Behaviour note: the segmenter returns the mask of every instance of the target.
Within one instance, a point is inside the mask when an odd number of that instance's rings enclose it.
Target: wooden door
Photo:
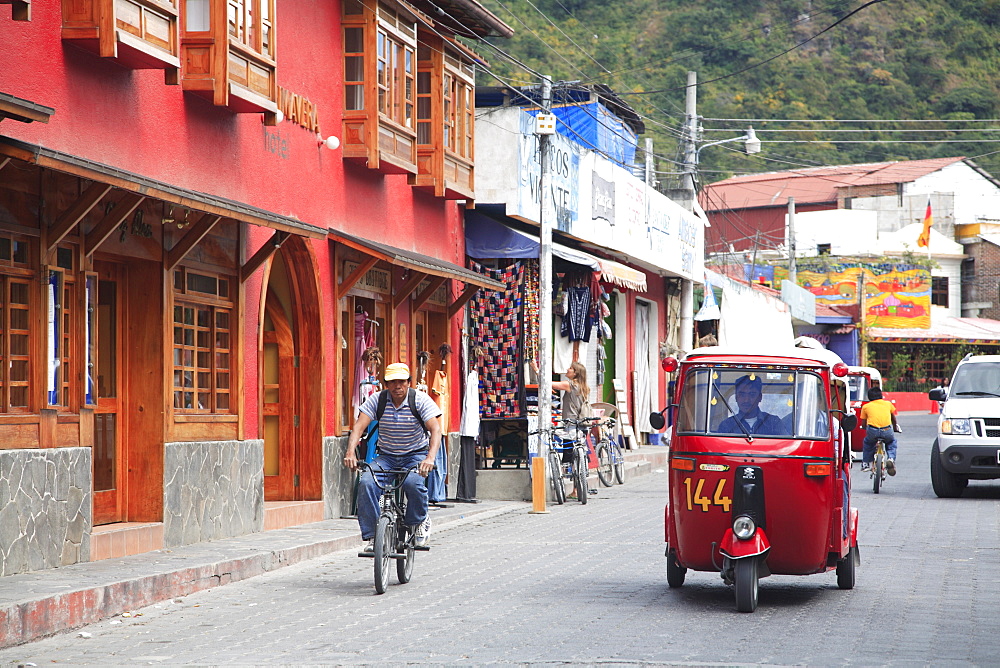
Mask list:
[[[279,296],[269,288],[265,304],[262,361],[262,408],[264,447],[265,501],[300,500],[299,478],[300,444],[298,440],[298,414],[297,372],[293,330]]]
[[[122,411],[125,370],[122,337],[125,312],[125,268],[121,265],[105,262],[95,262],[94,267],[97,274],[96,327],[96,406],[94,414],[93,478],[94,482],[93,521],[95,525],[124,521],[124,487],[126,467],[124,453],[125,416]]]

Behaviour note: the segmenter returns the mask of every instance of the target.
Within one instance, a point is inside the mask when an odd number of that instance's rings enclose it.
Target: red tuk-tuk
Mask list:
[[[860,415],[861,409],[868,401],[868,392],[872,387],[882,387],[882,378],[880,373],[876,368],[859,366],[849,366],[847,380],[849,405],[855,415]],[[863,452],[863,442],[867,431],[859,425],[849,433],[850,446],[851,452]]]
[[[725,584],[734,585],[737,611],[752,612],[758,605],[758,579],[773,574],[806,575],[836,569],[839,588],[853,588],[858,557],[858,511],[850,506],[850,454],[841,431],[853,429],[857,417],[848,414],[846,385],[847,365],[829,350],[791,347],[764,353],[720,346],[695,349],[680,362],[668,357],[662,364],[667,371],[680,370],[669,454],[669,494],[664,513],[668,585],[673,589],[683,585],[687,569],[719,572]],[[651,415],[654,428],[663,428],[663,413]]]

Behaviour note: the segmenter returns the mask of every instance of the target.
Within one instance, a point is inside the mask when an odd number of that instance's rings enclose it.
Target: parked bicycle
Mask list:
[[[359,468],[368,469],[382,492],[379,501],[380,511],[376,526],[373,552],[359,552],[358,557],[374,558],[374,581],[377,594],[383,594],[388,587],[390,561],[395,560],[397,579],[400,584],[407,584],[412,576],[415,550],[427,551],[431,548],[424,546],[415,546],[415,535],[404,523],[406,501],[402,486],[407,476],[416,472],[418,467],[402,470],[386,470],[373,468],[370,464],[359,462]]]
[[[624,456],[619,442],[615,433],[616,422],[615,418],[606,418],[597,424],[600,436],[595,450],[598,463],[597,471],[600,482],[606,487],[612,486],[617,479],[618,484],[624,484]]]
[[[571,480],[577,497],[581,504],[586,504],[590,493],[588,479],[589,468],[586,435],[586,430],[593,425],[594,417],[579,421],[564,421],[569,432],[577,434],[576,438],[568,439],[556,436],[552,428],[542,428],[528,434],[544,439],[548,446],[547,465],[554,501],[561,506],[566,500],[564,481]]]

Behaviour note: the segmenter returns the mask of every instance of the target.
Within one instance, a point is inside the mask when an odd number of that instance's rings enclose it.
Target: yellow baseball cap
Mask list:
[[[397,380],[397,379],[408,380],[411,376],[410,371],[407,365],[403,363],[394,363],[388,365],[386,368],[384,378],[386,381]]]

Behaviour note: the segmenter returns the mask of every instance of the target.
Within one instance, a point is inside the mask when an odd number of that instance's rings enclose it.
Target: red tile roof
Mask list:
[[[707,185],[700,195],[701,205],[707,211],[764,207],[787,206],[788,198],[794,196],[796,204],[836,203],[839,188],[911,182],[921,177],[963,160],[963,156],[947,158],[821,167],[739,176]]]

